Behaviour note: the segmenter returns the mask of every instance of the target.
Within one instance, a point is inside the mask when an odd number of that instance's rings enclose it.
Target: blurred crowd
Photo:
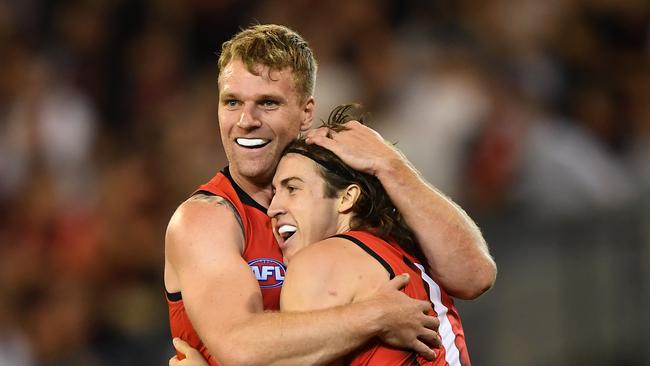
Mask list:
[[[371,125],[398,146],[430,182],[462,205],[482,228],[500,269],[496,287],[477,301],[460,304],[471,356],[476,365],[650,365],[650,201],[650,3],[643,0],[501,0],[489,1],[287,0],[283,1],[183,0],[0,0],[0,366],[111,365],[165,365],[171,353],[162,279],[165,226],[174,209],[197,186],[225,164],[217,123],[217,56],[221,43],[248,24],[273,22],[288,25],[309,40],[319,62],[316,94],[318,118],[325,118],[334,105],[355,100],[371,110]]]

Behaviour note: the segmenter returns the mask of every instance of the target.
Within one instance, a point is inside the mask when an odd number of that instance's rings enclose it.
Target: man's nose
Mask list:
[[[275,195],[271,201],[267,211],[267,215],[271,218],[275,218],[285,212],[280,198],[276,195]]]
[[[241,111],[240,117],[237,126],[243,129],[251,129],[256,128],[261,126],[261,122],[258,117],[259,117],[256,109],[254,105],[244,105]]]

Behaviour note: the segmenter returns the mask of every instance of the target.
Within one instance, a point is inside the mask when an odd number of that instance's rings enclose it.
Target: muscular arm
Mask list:
[[[243,239],[240,227],[232,212],[225,205],[216,205],[212,202],[192,200],[181,205],[170,221],[166,237],[166,285],[170,291],[181,290],[185,306],[192,323],[206,346],[221,365],[302,365],[328,362],[364,343],[367,339],[393,328],[387,315],[402,313],[402,318],[421,312],[421,305],[413,301],[399,303],[402,310],[395,308],[393,294],[342,307],[309,312],[279,313],[263,313],[261,294],[256,280],[241,255],[243,248]]]
[[[355,121],[345,124],[349,129],[327,137],[321,129],[310,132],[308,142],[316,143],[334,152],[353,168],[375,175],[380,181],[414,233],[427,259],[430,272],[439,283],[452,295],[464,299],[472,299],[479,296],[493,285],[496,275],[496,265],[491,257],[487,246],[477,226],[461,208],[450,199],[428,184],[397,149],[385,142],[377,132]]]
[[[417,171],[403,158],[383,160],[383,164],[378,164],[376,175],[409,226],[413,231],[427,259],[429,270],[451,295],[464,299],[472,299],[478,297],[493,285],[496,274],[496,266],[489,253],[488,248],[479,229],[461,207],[423,180]]]

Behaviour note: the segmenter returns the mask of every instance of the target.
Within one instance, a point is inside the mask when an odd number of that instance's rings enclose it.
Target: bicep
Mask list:
[[[252,315],[263,310],[261,293],[256,280],[240,252],[244,239],[235,216],[225,207],[211,207],[196,202],[182,214],[173,225],[167,236],[169,260],[173,266],[179,282],[185,308],[194,327],[202,338],[206,341],[217,338],[221,332],[227,331]]]

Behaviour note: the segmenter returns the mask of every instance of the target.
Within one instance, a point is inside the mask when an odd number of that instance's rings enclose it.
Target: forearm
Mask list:
[[[427,260],[433,276],[451,295],[466,299],[475,298],[492,286],[496,275],[496,266],[489,253],[488,248],[477,225],[457,204],[423,180],[417,171],[404,159],[389,159],[376,168],[376,175],[409,226],[413,231]]]
[[[379,310],[368,302],[363,302],[339,307],[307,312],[268,313],[254,314],[244,322],[238,324],[224,333],[206,336],[206,345],[221,365],[321,365],[327,364],[349,353],[363,344],[381,331],[380,326],[381,314]]]

